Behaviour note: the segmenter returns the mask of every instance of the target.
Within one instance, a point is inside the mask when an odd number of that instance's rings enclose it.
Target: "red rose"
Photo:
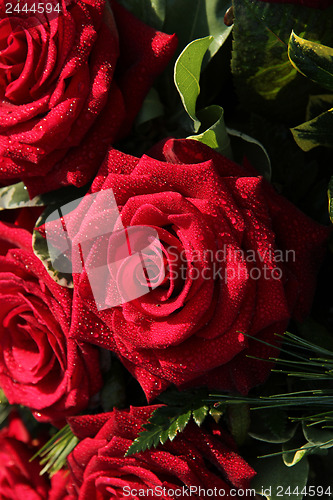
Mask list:
[[[152,157],[135,158],[111,149],[92,186],[91,193],[97,193],[96,203],[87,208],[85,197],[74,214],[66,220],[68,231],[85,237],[91,228],[101,228],[107,223],[110,233],[115,228],[107,218],[109,207],[105,201],[105,190],[112,189],[120,211],[122,224],[127,228],[136,226],[154,228],[161,241],[166,275],[160,286],[128,303],[103,310],[97,310],[86,268],[83,272],[74,274],[73,320],[71,334],[74,338],[94,343],[114,351],[139,382],[150,400],[171,384],[181,387],[207,385],[216,389],[230,389],[245,392],[267,378],[270,364],[249,359],[247,355],[266,358],[276,353],[263,344],[249,338],[242,333],[276,344],[275,333],[283,333],[291,317],[301,320],[309,311],[315,287],[316,276],[329,230],[311,220],[280,195],[249,167],[239,166],[198,142],[189,140],[168,140],[151,151]],[[85,252],[85,262],[96,268],[106,263],[110,254],[118,251],[117,233],[94,239],[90,250]],[[121,291],[141,280],[131,259],[124,259],[118,275],[105,277],[105,296],[112,295],[116,284]],[[159,280],[161,261],[153,254],[150,264]],[[92,321],[96,324],[94,332],[89,328]]]
[[[212,498],[231,498],[228,493],[233,489],[233,498],[240,498],[236,493],[237,488],[248,488],[250,479],[255,475],[255,471],[236,453],[232,439],[220,429],[215,429],[214,434],[198,428],[190,424],[172,442],[168,441],[161,447],[123,458],[125,453],[141,429],[157,406],[136,408],[132,407],[128,410],[115,410],[111,413],[92,416],[72,417],[69,421],[73,431],[82,440],[68,457],[71,474],[69,489],[73,499],[88,500],[102,500],[111,498],[137,498],[148,495],[152,498],[174,499],[187,497],[182,491],[192,488],[192,498],[197,499],[205,498],[205,491],[216,488],[217,494]],[[156,495],[151,492],[156,489]],[[176,490],[175,496],[171,491]]]
[[[36,438],[33,442],[23,423],[16,413],[12,412],[10,416],[10,422],[8,428],[3,428],[0,432],[0,498],[8,500],[64,500],[69,497],[66,496],[66,486],[68,479],[68,473],[61,471],[55,474],[52,478],[50,483],[47,475],[40,475],[41,467],[37,459],[30,461],[33,456],[42,445]]]
[[[50,277],[40,260],[34,255],[31,245],[31,235],[28,231],[0,221],[0,384],[11,404],[22,404],[32,409],[36,418],[45,421],[63,420],[68,415],[73,415],[87,406],[90,397],[98,391],[101,385],[98,351],[93,346],[83,345],[68,337],[71,320],[72,299],[70,290],[60,286]]]
[[[9,427],[5,428],[0,431],[0,499],[15,500],[21,499],[30,500],[48,500],[49,486],[46,476],[40,476],[40,466],[37,460],[29,462],[36,450],[32,445],[30,437],[22,422],[18,416],[14,416],[11,420]]]
[[[154,79],[164,68],[175,50],[176,38],[156,31],[145,25],[116,3],[112,1],[112,9],[102,0],[68,0],[60,2],[53,0],[47,4],[41,3],[45,12],[24,14],[23,10],[19,13],[6,14],[6,2],[0,3],[0,180],[8,185],[17,179],[24,180],[31,196],[69,184],[80,186],[88,182],[96,171],[105,155],[108,145],[124,136],[129,130],[146,94]],[[33,0],[28,0],[23,3],[31,9],[38,3]],[[55,8],[61,4],[62,13],[58,14]],[[52,11],[48,15],[46,7],[52,4]]]

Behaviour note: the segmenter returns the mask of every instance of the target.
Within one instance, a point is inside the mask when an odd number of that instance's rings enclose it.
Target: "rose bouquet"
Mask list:
[[[333,123],[333,7],[329,1],[208,0],[143,0],[17,0],[0,4],[0,436],[1,444],[0,497],[5,499],[90,500],[157,498],[333,498],[331,476],[333,441],[332,375],[333,347],[331,294],[333,195],[332,167]]]

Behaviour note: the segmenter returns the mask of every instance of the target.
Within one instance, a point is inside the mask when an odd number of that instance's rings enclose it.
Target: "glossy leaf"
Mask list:
[[[1,188],[0,189],[0,210],[9,209],[13,209],[25,207],[42,206],[45,204],[41,197],[37,196],[31,200],[27,189],[23,182],[20,182],[15,184]]]
[[[321,94],[315,95],[310,96],[306,112],[306,121],[309,121],[321,114],[329,109],[333,108],[333,94]]]
[[[331,177],[329,184],[328,191],[329,209],[329,214],[331,222],[333,223],[333,177]]]
[[[320,146],[333,147],[333,107],[327,111],[321,114],[317,117],[309,121],[303,123],[291,129],[291,131],[298,146],[304,151],[309,151],[315,147]]]
[[[201,69],[203,58],[213,38],[209,36],[207,37],[195,40],[188,44],[177,59],[174,70],[174,79],[176,87],[180,95],[183,104],[186,111],[193,121],[194,123],[194,131],[197,132],[201,124],[200,120],[196,117],[196,105],[197,99],[200,93],[200,87],[199,82]]]
[[[251,482],[251,488],[255,489],[257,494],[261,495],[268,500],[278,500],[282,498],[287,498],[290,500],[300,500],[303,496],[292,493],[295,491],[301,492],[307,483],[309,468],[307,460],[302,461],[291,468],[287,467],[280,456],[264,459],[258,459],[255,463],[251,463],[257,473],[255,477]],[[286,491],[288,487],[290,492],[286,497],[282,492]]]
[[[333,447],[333,432],[326,429],[317,428],[316,426],[310,425],[303,423],[303,433],[308,442],[314,445],[316,445],[324,449],[328,448]]]
[[[298,36],[292,31],[290,38],[288,48],[288,56],[293,66],[302,74],[322,86],[332,91],[333,89],[333,48],[328,47],[305,39]]]
[[[282,456],[284,464],[289,467],[293,467],[297,464],[313,450],[313,445],[309,443],[306,443],[306,444],[295,450],[290,450],[286,448]]]
[[[290,121],[301,119],[310,94],[315,85],[309,80],[305,80],[297,71],[288,58],[288,43],[292,30],[305,37],[320,41],[327,45],[333,45],[333,7],[323,11],[303,7],[299,5],[268,3],[255,0],[234,0],[234,9],[235,19],[233,35],[234,39],[232,61],[232,71],[234,75],[237,91],[243,106],[251,111],[281,118],[285,121],[286,115]]]
[[[232,157],[232,154],[230,145],[230,141],[224,121],[224,109],[216,105],[212,105],[198,112],[202,126],[205,130],[200,134],[188,137],[188,139],[193,139],[203,143],[230,158]]]

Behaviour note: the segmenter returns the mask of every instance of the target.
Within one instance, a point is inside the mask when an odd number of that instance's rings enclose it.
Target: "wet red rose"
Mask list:
[[[69,419],[73,432],[82,440],[76,447],[68,458],[71,474],[68,487],[73,499],[88,500],[106,500],[110,498],[129,498],[134,499],[146,496],[165,499],[186,498],[191,487],[191,498],[198,499],[204,498],[208,490],[217,491],[211,498],[232,498],[241,498],[237,494],[237,488],[248,489],[250,481],[256,473],[236,452],[233,440],[220,429],[215,427],[214,433],[202,430],[190,424],[172,442],[168,441],[161,447],[130,456],[124,457],[127,450],[152,413],[157,407],[130,408],[130,409],[92,416],[73,417]]]
[[[40,2],[25,0],[29,11],[6,13],[6,2],[1,2],[0,9],[0,182],[7,184],[15,183],[18,179],[25,181],[31,196],[69,184],[80,186],[88,182],[99,167],[109,145],[124,136],[129,130],[146,94],[154,79],[164,68],[175,50],[176,38],[156,31],[142,23],[115,2],[111,6],[103,0],[75,0]],[[41,6],[40,13],[31,10],[36,4]],[[62,11],[58,14],[54,8],[60,5]]]
[[[146,262],[146,270],[153,267],[158,286],[129,302],[119,303],[111,308],[98,309],[92,291],[96,286],[106,295],[106,303],[116,287],[120,294],[127,291],[129,296],[143,275],[138,274],[140,259],[133,268],[133,257],[115,256],[119,249],[117,240],[118,232],[110,235],[119,226],[115,219],[107,221],[109,234],[93,239],[84,259],[93,271],[88,278],[87,268],[74,274],[73,320],[71,334],[74,338],[93,343],[114,351],[139,382],[150,400],[172,383],[180,387],[207,385],[212,388],[237,390],[243,393],[267,379],[271,364],[249,359],[248,355],[266,358],[277,353],[263,344],[248,338],[245,334],[276,344],[276,333],[283,333],[291,317],[301,320],[309,312],[315,287],[316,277],[329,231],[311,220],[280,195],[250,167],[239,166],[198,142],[187,140],[168,140],[151,152],[152,157],[135,158],[111,149],[91,188],[96,200],[89,206],[85,197],[74,214],[66,220],[68,231],[87,239],[92,228],[101,231],[112,207],[107,201],[107,190],[113,190],[124,228],[153,228],[160,239],[163,257],[141,253]],[[110,255],[113,260],[122,259],[116,276],[110,270]],[[160,274],[162,264],[165,269],[165,278]],[[101,274],[106,280],[99,286]]]
[[[41,467],[37,461],[29,462],[36,451],[36,447],[32,445],[31,439],[23,423],[17,415],[12,415],[11,421],[8,428],[3,428],[0,432],[0,499],[13,500],[23,499],[30,500],[47,500],[50,486],[46,476],[40,476]]]
[[[83,345],[68,337],[70,328],[71,318],[72,299],[70,290],[59,285],[50,277],[40,260],[33,253],[31,243],[31,233],[8,223],[0,222],[0,384],[11,404],[21,404],[30,407],[37,419],[45,421],[62,421],[66,416],[75,414],[87,406],[90,398],[99,390],[101,383],[98,352],[93,346]]]

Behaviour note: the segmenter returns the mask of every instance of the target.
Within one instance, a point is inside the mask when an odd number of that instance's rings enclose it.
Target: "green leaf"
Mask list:
[[[160,116],[164,116],[164,107],[161,101],[158,93],[156,89],[151,88],[146,97],[144,101],[140,111],[136,119],[136,125],[137,127],[154,119]]]
[[[262,459],[258,459],[255,463],[251,463],[257,474],[251,482],[251,488],[255,489],[257,494],[261,495],[268,500],[277,500],[281,499],[298,500],[302,500],[302,495],[293,494],[297,487],[300,493],[305,486],[307,485],[309,468],[308,463],[305,459],[291,468],[290,468],[285,465],[280,456],[276,457]],[[281,496],[282,495],[281,491],[284,492],[290,487],[290,494]]]
[[[27,189],[23,182],[19,182],[19,183],[1,188],[0,189],[0,210],[9,209],[13,209],[25,207],[42,206],[45,204],[39,195],[32,199],[30,199]]]
[[[166,5],[166,17],[163,30],[168,33],[176,32],[178,37],[180,51],[193,40],[211,35],[214,39],[208,49],[209,58],[211,58],[223,44],[231,32],[232,28],[224,25],[224,17],[225,13],[232,3],[232,0],[181,0],[167,0]]]
[[[310,80],[305,80],[292,65],[288,57],[288,43],[292,29],[302,35],[329,45],[333,44],[333,8],[320,11],[298,5],[268,3],[255,0],[234,0],[234,39],[232,59],[232,69],[238,94],[240,98],[242,106],[254,112],[281,119],[285,122],[287,116],[290,122],[301,119],[308,100],[309,93],[313,93],[314,85]]]
[[[190,419],[192,414],[191,410],[188,411],[178,417],[177,422],[178,426],[178,430],[181,432],[184,430]]]
[[[329,208],[329,214],[331,222],[333,223],[333,177],[331,177],[328,188],[328,192]]]
[[[315,147],[320,146],[333,147],[333,108],[311,120],[301,124],[291,129],[291,131],[298,146],[304,151],[309,151]]]
[[[63,468],[66,463],[67,456],[71,453],[79,441],[77,437],[72,432],[68,424],[61,429],[29,460],[31,461],[41,456],[40,464],[44,466],[40,474],[41,475],[47,472],[51,478],[56,472],[57,472]]]
[[[333,91],[333,49],[329,47],[303,39],[292,32],[289,43],[288,54],[293,65],[300,73],[329,90]],[[295,140],[301,149],[305,151],[309,151],[317,146],[333,147],[333,119],[332,96],[315,96],[310,100],[307,111],[307,115],[314,115],[314,108],[323,105],[324,98],[328,103],[328,110],[298,126],[291,129]]]
[[[224,121],[224,111],[220,106],[212,105],[201,110],[197,114],[196,109],[197,98],[200,92],[200,87],[199,83],[201,66],[204,55],[208,47],[212,41],[212,37],[206,37],[192,42],[186,47],[177,60],[174,69],[174,80],[185,109],[188,114],[193,121],[194,132],[198,132],[200,127],[203,132],[188,137],[188,139],[196,140],[205,144],[230,158],[232,154],[230,147],[230,142]]]
[[[213,418],[216,423],[220,423],[219,422],[223,414],[223,411],[219,410],[213,406],[212,406],[209,411],[209,415]]]
[[[172,441],[176,436],[179,430],[179,425],[178,427],[177,419],[175,419],[171,424],[168,430],[168,433],[170,441]]]
[[[5,395],[2,389],[0,387],[0,426],[4,423],[8,416],[10,412],[11,408]]]
[[[284,451],[283,454],[283,461],[288,467],[292,467],[303,459],[306,455],[315,454],[326,454],[328,449],[333,447],[333,432],[315,427],[311,422],[307,423],[303,421],[302,423],[303,435],[307,441],[303,446],[295,448],[293,440],[283,446]]]
[[[235,440],[238,446],[241,446],[244,442],[247,436],[250,425],[250,416],[249,405],[245,404],[241,404],[239,405],[230,405],[228,408],[228,420],[229,426],[231,433]]]
[[[197,114],[200,119],[202,126],[205,130],[203,133],[187,137],[188,139],[192,139],[201,142],[230,158],[232,154],[230,146],[230,141],[224,121],[224,109],[217,105],[212,105],[200,111]]]
[[[203,38],[195,40],[188,44],[177,59],[174,70],[174,79],[176,87],[181,97],[181,99],[185,109],[194,122],[194,130],[196,133],[199,129],[201,124],[196,115],[196,102],[200,92],[200,87],[199,82],[201,69],[203,58],[209,46],[213,40],[213,37],[208,36]]]
[[[289,449],[289,446],[284,446],[284,451],[282,455],[283,461],[285,465],[289,467],[293,467],[297,464],[306,456],[313,450],[313,445],[309,444],[311,443],[306,443],[306,444],[296,449]]]
[[[288,56],[293,66],[302,74],[321,86],[333,91],[333,49],[329,47],[307,40],[298,36],[292,30],[288,46]]]
[[[325,326],[315,320],[311,316],[301,323],[298,323],[297,326],[302,338],[327,350],[328,351],[324,354],[328,356],[333,356],[333,337],[329,329]]]
[[[250,163],[266,180],[270,181],[272,173],[271,162],[268,153],[262,144],[257,140],[242,132],[233,129],[227,128],[227,132],[230,138],[233,160],[241,164],[245,156]]]
[[[140,432],[127,451],[125,457],[154,447],[161,443],[163,445],[169,439],[172,441],[176,436],[178,432],[182,432],[189,421],[191,415],[191,411],[187,411],[171,417],[169,415],[171,410],[167,407],[162,407],[155,410],[147,424],[144,425],[144,430]]]
[[[167,0],[118,0],[121,5],[122,5],[145,23],[155,28],[160,30],[162,29],[166,14],[166,4]]]
[[[286,412],[278,408],[273,409],[263,409],[259,412],[257,412],[252,420],[249,435],[255,439],[260,441],[278,444],[288,442],[295,435],[297,424],[291,425],[288,421]]]
[[[209,410],[209,407],[207,406],[202,406],[192,411],[192,415],[195,422],[198,426],[202,426],[201,425],[205,419]]]
[[[333,107],[333,94],[322,94],[320,95],[314,95],[310,96],[306,112],[306,120],[309,121],[314,118]]]
[[[189,422],[192,416],[196,424],[200,426],[203,422],[209,411],[209,407],[202,403],[202,397],[208,393],[204,390],[180,392],[171,388],[159,397],[159,399],[170,402],[170,406],[163,406],[155,410],[146,424],[143,425],[144,429],[139,434],[127,451],[126,456],[127,456],[155,447],[160,443],[163,445],[168,439],[172,440],[176,437],[178,433],[183,431]]]
[[[47,208],[39,218],[36,223],[36,227],[33,232],[32,241],[32,245],[34,253],[41,261],[52,279],[62,286],[73,288],[73,279],[71,273],[64,273],[59,271],[54,268],[50,254],[47,240],[40,233],[36,228],[44,224],[49,215],[54,211],[56,207],[51,205]]]
[[[325,429],[318,428],[313,425],[309,425],[304,422],[302,424],[303,432],[304,436],[310,444],[318,446],[324,449],[333,447],[333,432]]]

